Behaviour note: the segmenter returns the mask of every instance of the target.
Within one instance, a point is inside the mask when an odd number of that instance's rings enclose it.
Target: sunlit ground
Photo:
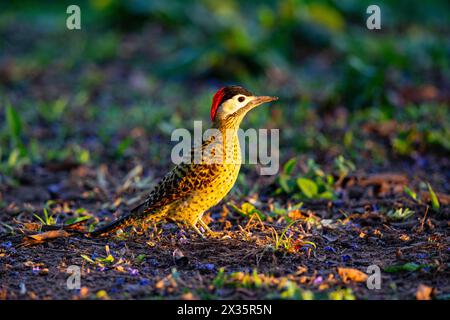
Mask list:
[[[89,1],[83,7],[83,30],[69,32],[65,27],[65,7],[59,4],[25,8],[24,4],[5,6],[0,15],[0,273],[0,297],[6,299],[148,299],[185,298],[220,299],[448,299],[449,285],[447,266],[450,164],[449,98],[450,94],[448,6],[444,0],[405,8],[401,4],[385,2],[382,31],[368,31],[364,22],[366,3],[316,2],[312,5],[302,1],[262,2],[256,6],[227,0],[214,7],[209,1],[182,5],[159,3],[154,7],[133,8],[125,3]],[[36,235],[48,225],[79,223],[84,230],[91,230],[116,218],[138,203],[171,166],[171,132],[177,128],[193,129],[193,120],[201,120],[208,128],[211,96],[223,84],[240,84],[259,95],[275,95],[281,98],[274,104],[251,111],[241,127],[280,129],[280,172],[274,176],[258,176],[258,165],[243,165],[238,181],[228,197],[204,216],[204,221],[223,237],[202,239],[196,234],[170,223],[124,230],[120,235],[96,239],[60,234],[54,239],[37,240],[24,235]],[[81,289],[67,290],[67,268],[72,265],[81,267]],[[368,289],[369,265],[381,268],[381,289]]]

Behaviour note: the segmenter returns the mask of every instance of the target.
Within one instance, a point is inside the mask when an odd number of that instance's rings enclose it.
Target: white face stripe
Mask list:
[[[222,103],[221,107],[220,107],[222,116],[228,115],[233,113],[235,112],[246,105],[252,100],[255,98],[253,97],[247,96],[240,94],[239,94],[228,100]],[[241,103],[239,100],[240,96],[245,98]]]

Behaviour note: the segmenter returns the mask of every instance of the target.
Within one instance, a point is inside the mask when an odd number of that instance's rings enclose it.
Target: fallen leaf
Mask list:
[[[190,292],[186,292],[188,293],[183,294],[181,297],[182,300],[196,300],[196,297]]]
[[[24,231],[34,232],[38,232],[41,228],[41,224],[39,223],[21,223],[21,227],[22,226]]]
[[[356,269],[352,268],[338,268],[338,273],[344,283],[348,281],[363,282],[367,280],[368,276],[364,273]]]
[[[27,237],[31,238],[37,241],[41,241],[58,238],[63,237],[67,237],[71,234],[64,230],[51,230],[53,231],[48,231],[40,234],[32,235],[28,235]]]
[[[431,300],[431,296],[433,292],[433,288],[430,287],[423,284],[420,284],[416,292],[416,299],[419,300]]]
[[[89,295],[89,288],[84,286],[80,288],[80,297],[85,298]]]
[[[25,236],[23,240],[19,246],[30,246],[34,245],[50,240],[54,239],[59,238],[69,237],[71,234],[64,230],[60,229],[61,230],[53,230],[38,234]]]
[[[406,234],[402,234],[399,238],[400,240],[405,241],[409,241],[410,239],[410,237]]]
[[[155,288],[160,290],[163,289],[165,287],[164,280],[160,280],[156,283],[155,287],[157,287]]]

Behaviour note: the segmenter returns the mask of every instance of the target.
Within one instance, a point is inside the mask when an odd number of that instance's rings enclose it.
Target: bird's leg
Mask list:
[[[195,223],[194,222],[191,226],[203,239],[207,239],[206,238],[203,233],[199,230]]]
[[[206,231],[207,232],[214,237],[220,237],[222,234],[220,232],[212,231],[202,219],[200,218],[198,221],[200,224]]]

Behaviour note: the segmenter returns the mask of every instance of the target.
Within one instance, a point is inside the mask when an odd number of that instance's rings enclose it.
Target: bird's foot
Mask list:
[[[192,227],[196,232],[196,233],[202,237],[204,239],[206,239],[205,235],[200,231],[196,225],[192,225]]]
[[[224,233],[222,232],[214,231],[210,230],[206,232],[209,233],[207,234],[213,238],[215,238],[219,239],[223,237]]]
[[[211,237],[220,239],[221,238],[225,235],[224,234],[223,232],[213,231],[207,226],[205,222],[200,219],[199,218],[199,222],[200,224]]]

